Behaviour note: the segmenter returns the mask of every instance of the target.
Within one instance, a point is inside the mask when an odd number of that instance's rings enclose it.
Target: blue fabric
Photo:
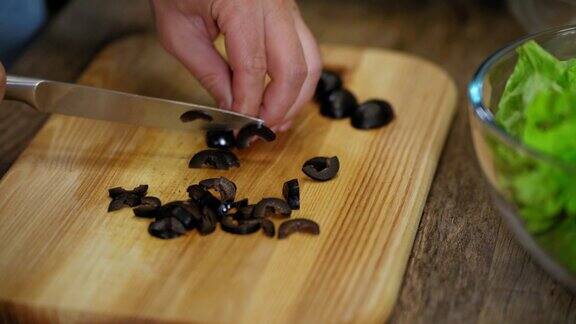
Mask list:
[[[42,26],[46,20],[47,16],[46,8],[44,0],[0,0],[0,59],[5,65],[9,65],[16,57],[19,52],[31,39]]]

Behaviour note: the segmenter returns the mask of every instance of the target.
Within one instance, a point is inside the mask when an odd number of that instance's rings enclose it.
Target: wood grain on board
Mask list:
[[[440,68],[421,59],[395,52],[365,48],[324,46],[325,65],[343,71],[345,82],[362,100],[375,97],[388,99],[396,109],[397,118],[390,126],[374,131],[355,131],[346,120],[332,121],[320,116],[315,105],[308,106],[293,129],[271,144],[261,143],[238,153],[242,167],[228,171],[187,169],[187,163],[192,154],[204,147],[202,134],[143,128],[53,115],[0,183],[0,261],[0,299],[5,313],[14,318],[193,320],[203,322],[248,322],[383,321],[394,306],[423,207],[455,107],[456,93],[453,83]],[[297,177],[301,182],[302,208],[293,215],[311,218],[321,225],[320,237],[294,236],[285,241],[271,240],[259,234],[241,237],[219,231],[205,238],[193,233],[168,242],[150,237],[146,230],[148,222],[135,219],[129,209],[107,214],[107,188],[115,186],[132,187],[142,183],[150,184],[150,193],[166,201],[185,198],[188,185],[213,176],[226,176],[237,183],[240,196],[255,201],[266,196],[280,196],[283,181]],[[100,53],[82,76],[80,83],[179,100],[201,101],[209,99],[184,69],[161,49],[153,37],[140,36],[118,41]],[[321,184],[308,179],[299,171],[304,160],[319,155],[340,157],[341,171],[335,180]]]

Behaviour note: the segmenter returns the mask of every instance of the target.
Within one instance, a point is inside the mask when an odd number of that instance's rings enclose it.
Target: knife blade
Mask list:
[[[187,130],[202,129],[200,130],[225,128],[238,129],[250,123],[262,124],[263,120],[226,110],[170,100],[149,97],[81,85],[45,80],[14,76],[7,76],[6,99],[24,102],[43,113],[58,114],[152,127]],[[187,111],[197,111],[208,115],[212,118],[211,122],[202,119],[198,119],[190,122],[182,122],[179,117]]]

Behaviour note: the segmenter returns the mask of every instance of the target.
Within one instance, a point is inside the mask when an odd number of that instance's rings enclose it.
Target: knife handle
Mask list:
[[[39,85],[43,82],[43,80],[18,76],[8,75],[6,84],[5,99],[10,100],[14,100],[18,101],[23,102],[38,110],[36,94],[36,90]]]

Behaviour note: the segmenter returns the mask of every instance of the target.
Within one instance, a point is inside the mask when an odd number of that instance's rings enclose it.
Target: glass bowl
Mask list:
[[[576,23],[576,0],[508,0],[508,5],[513,13],[526,30],[530,32],[542,31],[542,30],[563,25]]]
[[[560,59],[565,60],[576,57],[576,25],[542,32],[519,40],[501,49],[489,57],[481,64],[469,86],[468,93],[470,104],[469,114],[472,136],[477,158],[485,176],[491,187],[492,197],[495,205],[518,240],[539,264],[554,277],[576,293],[576,217],[572,217],[566,212],[568,204],[576,204],[576,193],[572,184],[576,183],[576,164],[565,162],[526,146],[499,126],[495,120],[499,102],[507,81],[515,66],[518,57],[515,49],[529,40],[534,40],[551,53]],[[565,197],[566,206],[557,203],[555,197]]]

